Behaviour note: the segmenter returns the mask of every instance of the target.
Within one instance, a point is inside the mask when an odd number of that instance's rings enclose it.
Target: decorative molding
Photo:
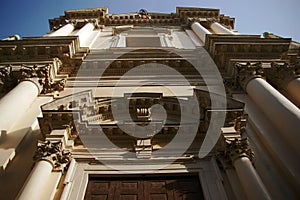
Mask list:
[[[44,79],[44,81],[39,84],[41,84],[43,88],[42,93],[44,94],[51,93],[57,91],[59,92],[64,90],[65,85],[66,81],[65,79],[61,79],[56,81],[50,82],[49,79]]]
[[[150,138],[147,138],[143,139],[138,139],[136,142],[134,149],[136,153],[136,157],[140,159],[150,159],[151,157],[152,152],[153,148],[151,143],[151,139]]]

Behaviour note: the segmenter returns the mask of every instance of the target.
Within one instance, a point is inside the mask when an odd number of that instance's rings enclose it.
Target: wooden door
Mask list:
[[[146,176],[124,177],[90,177],[85,197],[86,200],[193,200],[204,199],[200,185],[199,179],[197,175],[181,175],[171,176],[161,175],[159,176]]]

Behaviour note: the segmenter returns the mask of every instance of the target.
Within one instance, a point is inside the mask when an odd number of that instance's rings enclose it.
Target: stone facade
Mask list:
[[[107,8],[101,8],[65,11],[65,15],[49,20],[50,32],[42,37],[5,40],[0,41],[0,107],[1,123],[0,157],[1,167],[0,191],[9,199],[42,199],[143,198],[160,198],[179,199],[180,195],[187,199],[298,199],[300,182],[299,165],[297,161],[299,157],[300,99],[299,95],[300,85],[299,71],[300,61],[300,44],[288,38],[282,38],[266,32],[263,37],[256,35],[243,35],[234,30],[234,18],[224,15],[217,9],[177,7],[175,13],[152,13],[142,9],[136,13],[120,14],[110,14]],[[190,186],[183,189],[177,186],[183,183]]]

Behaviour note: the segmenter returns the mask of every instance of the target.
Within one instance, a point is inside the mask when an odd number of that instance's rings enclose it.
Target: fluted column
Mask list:
[[[79,36],[80,45],[82,46],[86,43],[85,42],[88,38],[94,29],[95,27],[93,23],[88,23],[86,24],[75,34]]]
[[[284,137],[288,143],[287,146],[291,145],[296,152],[300,155],[300,131],[299,133],[300,127],[300,112],[299,108],[292,103],[284,96],[280,93],[262,78],[257,77],[250,80],[246,85],[246,91],[251,98],[256,104],[265,114],[271,122],[280,132],[282,137]]]
[[[286,91],[287,91],[289,95],[297,106],[300,107],[300,77],[297,77],[293,79],[287,83],[286,87]]]
[[[266,188],[263,183],[253,166],[251,161],[250,160],[247,156],[242,156],[237,158],[233,161],[233,165],[235,168],[239,179],[248,199],[271,199]]]
[[[217,22],[213,22],[210,26],[211,29],[217,34],[226,34],[237,35],[240,33],[236,33],[228,29],[222,25]]]
[[[0,128],[1,134],[4,133],[8,133],[10,129],[14,124],[14,123],[18,118],[18,117],[23,115],[30,106],[34,100],[35,100],[39,93],[39,88],[34,82],[27,80],[21,82],[13,89],[0,100],[0,118],[1,116],[0,124]]]
[[[60,36],[66,36],[70,34],[74,29],[74,25],[70,23],[67,24],[57,30],[46,35],[45,36],[45,37]]]
[[[194,22],[191,26],[192,29],[196,35],[200,38],[203,43],[205,43],[205,39],[207,34],[211,34],[210,32],[199,23],[198,22]]]
[[[53,167],[52,163],[48,161],[44,160],[39,160],[35,165],[29,177],[28,181],[23,189],[21,194],[18,199],[21,200],[29,200],[27,199],[34,200],[40,200],[43,192],[45,190],[46,186],[51,174]]]

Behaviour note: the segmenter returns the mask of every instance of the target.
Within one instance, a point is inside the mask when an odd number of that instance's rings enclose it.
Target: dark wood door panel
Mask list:
[[[193,200],[204,199],[198,176],[185,175],[179,176],[147,176],[125,177],[91,177],[89,181],[85,197],[86,200],[103,200],[101,199],[110,200]]]

